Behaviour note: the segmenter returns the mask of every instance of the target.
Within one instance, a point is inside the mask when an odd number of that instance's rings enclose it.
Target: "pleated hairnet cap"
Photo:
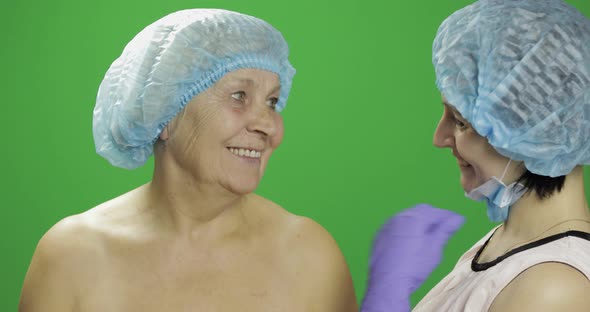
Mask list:
[[[436,84],[445,97],[500,154],[515,160],[523,161],[527,169],[536,174],[553,177],[568,174],[577,165],[590,163],[590,21],[573,7],[560,0],[481,0],[454,13],[443,22],[439,29],[433,45],[433,62],[436,74]]]
[[[240,13],[217,9],[190,9],[176,12],[166,16],[145,28],[128,43],[120,57],[115,60],[108,70],[100,86],[93,115],[93,134],[97,152],[115,166],[130,169],[143,165],[153,152],[153,145],[162,130],[170,120],[176,116],[192,98],[211,86],[227,73],[242,68],[251,68],[267,70],[278,74],[281,86],[280,94],[276,108],[280,112],[285,106],[295,71],[288,60],[288,46],[281,33],[263,20]]]

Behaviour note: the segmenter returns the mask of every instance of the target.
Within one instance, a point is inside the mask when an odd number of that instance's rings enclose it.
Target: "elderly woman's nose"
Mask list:
[[[271,108],[266,105],[266,101],[257,105],[253,105],[250,111],[249,117],[248,130],[252,132],[256,132],[261,133],[268,136],[273,136],[276,132],[276,121],[274,115],[273,117],[274,112]]]
[[[450,122],[443,116],[439,122],[435,130],[433,138],[433,145],[440,148],[448,147],[452,147],[454,143],[453,131],[452,131]]]

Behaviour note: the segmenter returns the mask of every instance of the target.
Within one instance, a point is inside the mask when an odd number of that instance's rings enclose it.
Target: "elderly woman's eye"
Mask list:
[[[244,100],[245,96],[246,95],[244,91],[239,91],[231,94],[231,97],[236,100],[240,101]]]
[[[278,98],[274,97],[267,100],[267,105],[273,109],[274,110],[276,110],[276,106],[278,102]]]

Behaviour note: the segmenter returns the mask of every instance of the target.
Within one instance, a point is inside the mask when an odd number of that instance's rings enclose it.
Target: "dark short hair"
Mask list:
[[[544,199],[548,198],[554,194],[560,192],[564,185],[566,176],[564,175],[556,177],[552,177],[534,174],[527,169],[525,171],[516,182],[522,183],[527,189],[527,193],[534,191],[539,199]]]

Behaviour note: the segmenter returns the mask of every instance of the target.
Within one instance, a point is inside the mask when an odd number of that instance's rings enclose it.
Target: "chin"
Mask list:
[[[472,188],[465,182],[464,183],[464,179],[461,179],[460,183],[462,188],[465,192],[469,192]]]
[[[461,185],[466,193],[482,185],[482,184],[486,182],[480,178],[472,177],[467,177],[464,175],[461,176]]]
[[[461,173],[460,183],[464,191],[467,192],[471,191],[474,187],[474,181],[473,176],[463,171]]]
[[[226,187],[229,190],[233,193],[241,195],[245,195],[254,192],[258,186],[260,181],[259,179],[255,179],[251,178],[249,179],[237,179],[227,184]]]

